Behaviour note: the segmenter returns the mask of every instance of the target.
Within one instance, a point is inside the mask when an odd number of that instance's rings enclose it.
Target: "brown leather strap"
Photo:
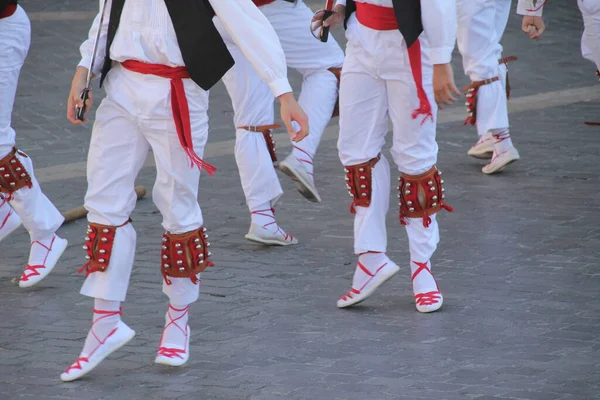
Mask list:
[[[208,236],[204,227],[201,227],[195,230],[180,234],[174,234],[169,232],[165,232],[162,239],[161,264],[161,271],[165,282],[169,285],[172,283],[168,277],[190,278],[193,283],[198,283],[197,274],[203,271],[208,267],[214,265],[209,259],[211,253],[207,250],[210,245],[207,241]]]
[[[272,129],[277,129],[282,126],[278,124],[271,124],[273,125],[253,126],[246,126],[238,127],[238,129],[242,129],[247,130],[253,132],[262,133],[264,138],[271,158],[273,163],[278,161],[277,157],[276,152],[275,142],[272,133]]]
[[[591,126],[600,126],[600,122],[596,122],[586,121],[585,124]]]
[[[88,275],[95,272],[104,272],[109,266],[116,233],[117,229],[131,222],[131,218],[122,224],[117,226],[105,225],[94,223],[90,223],[87,228],[87,234],[83,248],[87,252],[86,259],[88,260],[78,271],[80,274],[84,272]]]
[[[247,130],[253,132],[259,132],[263,133],[270,130],[282,128],[280,124],[272,124],[272,125],[252,126],[242,126],[237,128]]]
[[[400,210],[399,215],[400,223],[407,224],[406,218],[423,218],[424,227],[428,227],[431,222],[430,215],[436,213],[442,208],[448,211],[453,211],[452,207],[445,204],[445,200],[444,190],[442,186],[444,182],[441,178],[441,173],[434,165],[429,171],[419,175],[414,175],[402,174],[399,180],[399,206]]]
[[[338,88],[341,80],[341,74],[342,68],[340,67],[332,67],[327,69],[329,71],[334,74],[334,75],[338,81]],[[339,116],[339,95],[338,95],[331,118],[335,118]]]
[[[0,160],[0,192],[11,194],[25,187],[31,188],[33,184],[31,178],[26,169],[18,158],[17,153],[24,158],[28,156],[14,147],[12,151]]]
[[[462,92],[464,93],[472,89],[477,89],[482,86],[488,84],[492,83],[499,80],[499,77],[495,77],[479,81],[474,81],[469,85],[462,89],[461,93]]]
[[[345,179],[347,188],[350,195],[354,199],[350,209],[352,213],[355,213],[355,206],[369,207],[371,201],[372,189],[372,168],[377,164],[381,157],[381,154],[376,155],[378,156],[364,163],[350,166],[345,166],[344,171],[346,175]]]
[[[518,60],[518,57],[514,56],[507,56],[509,57],[505,57],[498,60],[499,64],[506,64],[510,62]]]

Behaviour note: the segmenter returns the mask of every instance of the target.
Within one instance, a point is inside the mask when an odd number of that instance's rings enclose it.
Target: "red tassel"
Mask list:
[[[171,285],[172,283],[172,281],[167,277],[166,273],[163,272],[163,278],[165,282],[167,285]]]
[[[81,268],[77,270],[77,274],[82,274],[85,270],[86,274],[86,278],[90,273],[89,268],[91,264],[91,262],[89,261],[85,263]]]
[[[199,168],[200,169],[204,169],[210,176],[214,176],[214,172],[218,169],[217,168],[206,162],[202,160],[192,148],[185,148],[185,150],[186,154],[190,157],[191,161],[191,167],[195,166]]]
[[[454,211],[453,207],[450,206],[445,203],[442,202],[441,204],[441,208],[442,208],[447,211],[449,212],[453,212]]]
[[[408,225],[408,223],[405,216],[401,214],[400,213],[399,218],[400,224],[406,226],[404,225]]]
[[[419,102],[419,107],[413,111],[412,118],[416,119],[420,114],[425,116],[421,123],[422,126],[429,118],[433,122],[432,108],[426,93],[423,87],[422,69],[421,50],[420,41],[417,39],[408,49],[408,54],[414,81],[416,85]]]
[[[423,217],[423,226],[426,228],[428,228],[430,225],[432,221],[429,215],[425,213]]]
[[[351,214],[356,214],[355,206],[355,202],[353,201],[350,206],[350,210]]]
[[[207,266],[210,267],[214,267],[215,265],[212,261],[208,260],[207,262]]]

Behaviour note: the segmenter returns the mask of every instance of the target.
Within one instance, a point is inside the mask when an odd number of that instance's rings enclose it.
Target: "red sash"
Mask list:
[[[367,3],[356,2],[356,17],[360,24],[374,30],[385,31],[398,29],[398,26],[395,11],[392,7],[385,7]],[[416,40],[408,49],[409,60],[414,81],[416,85],[419,102],[419,107],[413,111],[412,118],[415,119],[420,115],[424,115],[423,124],[429,119],[433,120],[432,108],[423,87],[421,51],[420,41]]]
[[[121,63],[128,70],[139,73],[155,75],[163,78],[170,79],[171,89],[171,101],[173,117],[175,123],[176,129],[181,145],[191,160],[191,166],[196,165],[199,169],[204,168],[211,177],[216,170],[216,168],[202,160],[193,149],[193,144],[191,130],[191,126],[188,103],[182,79],[190,78],[186,67],[170,67],[165,65],[145,63],[133,60],[128,60]]]

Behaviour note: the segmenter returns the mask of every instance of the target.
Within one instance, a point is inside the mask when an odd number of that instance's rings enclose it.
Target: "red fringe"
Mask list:
[[[101,270],[97,268],[93,268],[91,265],[91,261],[87,261],[81,268],[80,267],[77,271],[78,274],[82,274],[84,271],[86,277],[95,272],[102,272]]]
[[[353,201],[350,206],[350,213],[352,214],[356,214],[355,206],[355,202]]]
[[[441,204],[441,208],[442,208],[447,211],[449,212],[453,212],[454,211],[453,207],[450,206],[443,202]]]
[[[399,215],[399,220],[400,224],[406,226],[404,225],[408,225],[408,223],[405,216],[402,214]]]
[[[217,170],[217,168],[201,159],[197,154],[192,148],[188,147],[184,149],[191,161],[191,167],[195,166],[200,169],[204,169],[210,176],[214,176],[214,174]]]
[[[426,228],[428,228],[430,225],[432,221],[429,215],[425,213],[423,217],[423,226]]]

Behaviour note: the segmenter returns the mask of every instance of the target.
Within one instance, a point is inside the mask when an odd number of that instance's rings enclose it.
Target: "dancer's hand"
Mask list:
[[[545,25],[542,16],[523,16],[522,25],[522,31],[526,33],[531,39],[535,40],[539,40],[545,30]]]
[[[336,5],[331,16],[324,21],[322,21],[324,11],[322,10],[314,15],[311,22],[311,28],[313,32],[320,28],[322,25],[326,27],[330,27],[330,29],[334,29],[338,27],[343,23],[345,16],[345,6],[341,5]]]
[[[304,111],[297,102],[292,92],[288,92],[278,97],[281,105],[280,110],[281,118],[287,129],[292,141],[298,142],[304,139],[309,133],[309,127],[308,118]],[[294,121],[300,125],[300,130],[297,132],[292,123]]]
[[[455,84],[452,65],[448,63],[446,64],[434,64],[433,85],[435,95],[435,99],[438,105],[441,109],[443,108],[442,104],[451,104],[458,99],[452,95],[454,94],[460,97],[460,92]]]
[[[89,120],[84,116],[84,121],[81,121],[76,118],[76,112],[75,107],[83,107],[83,102],[80,97],[83,90],[85,89],[88,69],[80,66],[77,69],[73,80],[67,104],[67,119],[74,124],[83,124]],[[86,112],[90,111],[93,101],[92,92],[88,91],[88,99],[86,102]]]

